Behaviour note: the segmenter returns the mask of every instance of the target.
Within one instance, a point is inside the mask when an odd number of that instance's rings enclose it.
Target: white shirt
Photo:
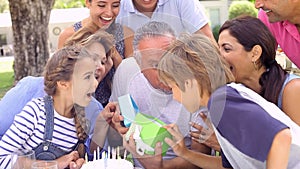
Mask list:
[[[175,30],[175,34],[178,35],[183,32],[193,33],[197,31],[201,28],[208,23],[208,19],[205,14],[205,10],[198,0],[158,0],[157,6],[154,11],[150,18],[137,10],[134,6],[132,0],[121,0],[120,10],[116,22],[129,27],[134,31],[135,31],[143,25],[151,21],[156,21],[165,22],[171,26]]]

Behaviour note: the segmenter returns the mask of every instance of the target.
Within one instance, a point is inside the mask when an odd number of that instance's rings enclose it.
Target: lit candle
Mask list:
[[[100,159],[100,149],[98,145],[97,150],[97,159]]]
[[[94,150],[94,156],[93,161],[96,161],[96,156],[97,158],[96,154],[96,150]]]
[[[88,161],[88,157],[86,152],[85,154],[85,163],[89,162]]]
[[[117,150],[117,159],[120,159],[120,150],[118,145]]]
[[[124,158],[126,161],[127,151],[125,148],[124,154]]]
[[[108,157],[110,160],[110,146],[108,146]]]

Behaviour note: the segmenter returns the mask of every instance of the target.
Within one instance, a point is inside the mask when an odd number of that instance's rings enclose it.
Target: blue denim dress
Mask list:
[[[53,134],[54,122],[54,116],[53,101],[51,97],[47,95],[47,96],[44,97],[46,114],[46,122],[44,134],[43,140],[44,139],[43,143],[42,143],[32,150],[36,151],[35,152],[35,155],[37,160],[55,160],[60,157],[62,156],[70,153],[56,146],[51,142]],[[76,150],[78,145],[78,142],[75,146],[74,144],[73,150]]]

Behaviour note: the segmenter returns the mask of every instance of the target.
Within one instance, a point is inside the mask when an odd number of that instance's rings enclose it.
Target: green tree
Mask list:
[[[0,0],[0,13],[2,13],[6,11],[8,12],[9,7],[8,2],[8,0]]]
[[[80,8],[85,6],[85,0],[55,0],[55,3],[53,8],[57,9],[72,8]]]
[[[257,17],[258,10],[255,8],[254,4],[248,1],[233,1],[230,6],[229,9],[229,19],[232,19],[241,15],[247,15],[255,17]]]

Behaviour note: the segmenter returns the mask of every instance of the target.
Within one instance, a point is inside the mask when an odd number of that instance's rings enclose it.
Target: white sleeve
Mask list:
[[[178,5],[181,12],[180,13],[181,17],[185,24],[185,26],[187,29],[191,29],[190,32],[195,32],[202,28],[203,26],[207,24],[209,20],[208,19],[205,13],[205,9],[201,3],[197,0],[177,0]]]
[[[128,93],[128,88],[132,78],[136,75],[137,72],[140,72],[140,70],[139,66],[136,61],[133,57],[129,57],[131,58],[124,59],[121,63],[116,70],[115,75],[114,73],[112,88],[112,93],[109,100],[111,102],[117,101],[118,97],[124,95]]]

